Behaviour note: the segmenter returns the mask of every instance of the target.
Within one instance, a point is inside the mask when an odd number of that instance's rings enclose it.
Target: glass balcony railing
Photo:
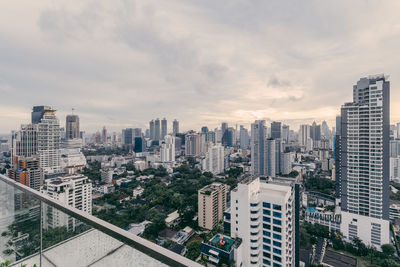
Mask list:
[[[77,209],[65,205],[21,184],[15,182],[0,174],[0,264],[5,262],[9,266],[27,267],[68,266],[74,267],[87,266],[201,266],[193,261],[108,223]]]

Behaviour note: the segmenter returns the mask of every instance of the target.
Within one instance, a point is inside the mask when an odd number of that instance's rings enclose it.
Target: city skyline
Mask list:
[[[2,135],[18,128],[21,121],[28,121],[31,106],[50,105],[56,109],[62,125],[65,117],[74,107],[82,122],[82,130],[93,133],[105,124],[112,132],[129,127],[145,127],[150,119],[157,117],[180,120],[182,130],[195,129],[196,125],[207,125],[213,127],[226,120],[230,124],[244,124],[248,128],[255,119],[267,119],[281,121],[295,129],[304,122],[321,121],[325,119],[332,127],[341,104],[351,99],[349,92],[352,82],[359,77],[382,73],[389,74],[393,89],[391,114],[392,122],[400,121],[400,112],[394,108],[400,103],[400,92],[396,89],[400,75],[397,63],[398,25],[396,11],[400,3],[391,1],[384,4],[362,1],[321,3],[317,6],[312,3],[254,3],[236,2],[228,5],[206,1],[200,3],[177,1],[171,3],[139,2],[98,2],[80,3],[76,2],[52,3],[45,1],[34,3],[26,1],[26,9],[19,9],[20,3],[9,3],[2,5],[1,27],[2,50],[8,53],[0,53],[2,74],[0,80]],[[274,12],[278,9],[286,10],[285,14]]]

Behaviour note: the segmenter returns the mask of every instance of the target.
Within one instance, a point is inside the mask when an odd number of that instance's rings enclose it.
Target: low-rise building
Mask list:
[[[219,183],[214,183],[204,187],[198,191],[198,225],[203,228],[210,230],[214,228],[223,217],[223,213],[226,209],[226,205],[227,201],[226,197],[227,191],[227,185]]]
[[[241,266],[240,263],[242,262],[241,257],[241,245],[242,241],[240,238],[234,239],[227,236],[220,234],[218,234],[213,237],[207,242],[203,242],[201,246],[201,253],[203,260],[212,265],[221,266],[221,264],[226,264],[228,267],[233,261],[239,264],[236,266]]]

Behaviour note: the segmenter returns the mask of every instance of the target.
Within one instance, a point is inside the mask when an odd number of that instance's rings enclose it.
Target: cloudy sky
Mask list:
[[[66,115],[73,107],[81,118],[82,129],[93,132],[105,125],[113,131],[125,127],[146,127],[149,120],[156,117],[180,120],[182,129],[199,129],[203,124],[213,128],[222,121],[247,125],[255,119],[282,120],[296,128],[300,123],[327,120],[331,127],[341,104],[352,99],[352,85],[361,77],[382,72],[391,76],[391,122],[400,121],[400,21],[398,16],[400,1],[339,0],[333,1],[232,0],[228,1],[202,0],[135,1],[131,0],[97,0],[89,1],[55,0],[0,1],[0,133],[6,133],[29,121],[31,107],[35,105],[50,105],[57,109],[62,124]]]

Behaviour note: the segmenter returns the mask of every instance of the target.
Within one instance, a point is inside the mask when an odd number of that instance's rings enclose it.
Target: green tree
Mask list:
[[[395,248],[390,244],[385,244],[381,246],[382,251],[385,255],[390,257],[391,256],[395,253]]]
[[[187,257],[192,260],[196,260],[199,256],[201,252],[201,241],[198,241],[198,240],[191,243],[187,246]]]
[[[396,261],[392,259],[386,259],[382,261],[380,265],[382,267],[400,267],[400,263],[399,263]]]

